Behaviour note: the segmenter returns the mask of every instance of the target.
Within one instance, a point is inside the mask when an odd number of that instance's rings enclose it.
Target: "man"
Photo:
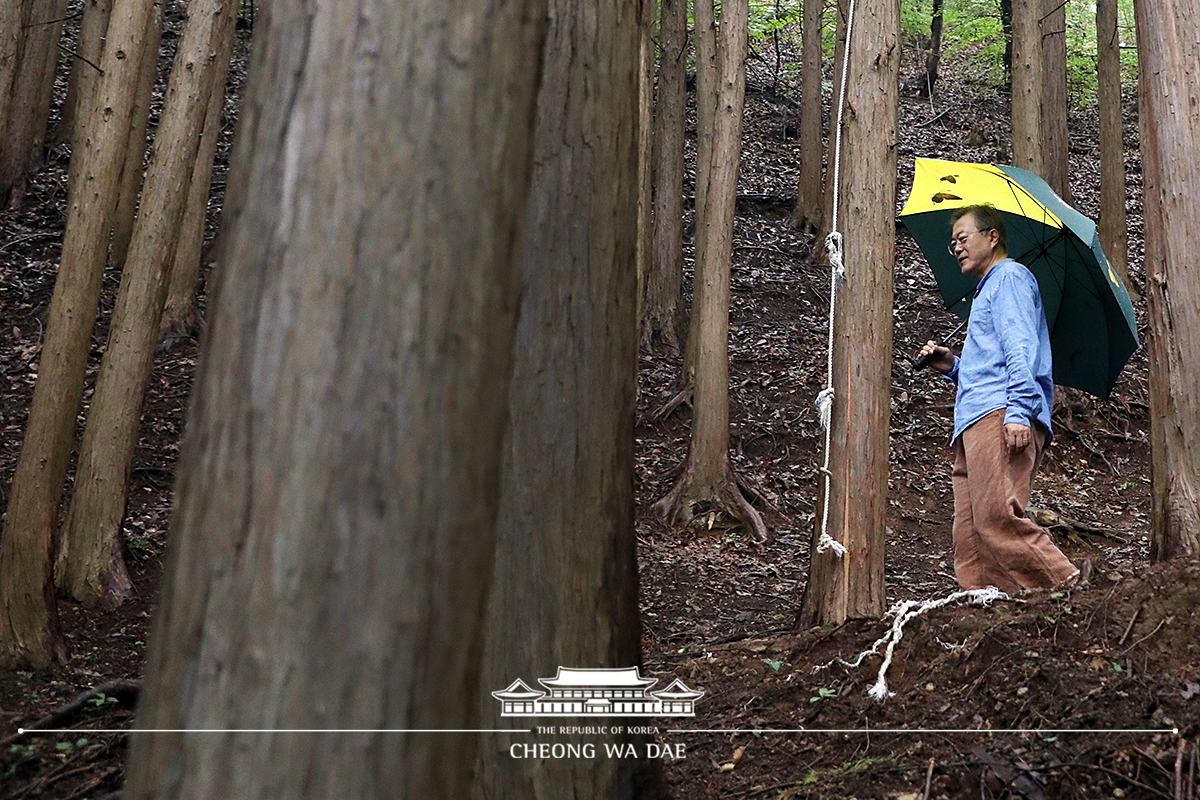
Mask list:
[[[954,213],[950,250],[959,262],[962,273],[978,279],[961,358],[954,357],[948,349],[931,340],[921,349],[920,356],[933,355],[930,366],[957,383],[952,444],[954,459],[952,478],[955,501],[953,531],[956,576],[964,589],[994,586],[1008,593],[1023,588],[1043,588],[1078,579],[1080,572],[1053,543],[1047,533],[1024,515],[1032,480],[1050,438],[1053,396],[1052,365],[1048,330],[1037,281],[1027,268],[1007,256],[1004,218],[994,207],[977,205],[961,208]]]

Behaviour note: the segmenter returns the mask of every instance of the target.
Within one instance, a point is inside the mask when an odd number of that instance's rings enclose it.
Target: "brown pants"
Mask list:
[[[1047,532],[1025,516],[1033,476],[1040,464],[1045,440],[1045,431],[1035,424],[1031,444],[1020,451],[1010,452],[1004,444],[1003,430],[1005,411],[1001,409],[987,415],[964,431],[954,445],[955,461],[952,476],[955,504],[953,531],[956,576],[963,589],[982,588],[990,585],[1008,593],[1022,588],[1042,588],[1056,585],[1075,576],[1079,571],[1052,542]]]

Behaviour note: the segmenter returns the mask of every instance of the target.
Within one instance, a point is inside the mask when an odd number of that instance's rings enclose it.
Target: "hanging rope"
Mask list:
[[[847,78],[856,0],[849,0],[845,42],[835,130],[833,184],[833,213],[831,230],[825,242],[831,268],[830,302],[828,323],[827,372],[826,388],[818,394],[816,401],[821,424],[825,432],[825,446],[824,463],[820,470],[822,476],[823,512],[817,552],[821,554],[832,549],[840,559],[848,552],[844,545],[832,538],[828,533],[829,501],[832,474],[830,470],[831,449],[832,415],[835,393],[832,383],[833,376],[834,324],[838,291],[845,275],[843,237],[838,228],[840,197],[840,162]]]

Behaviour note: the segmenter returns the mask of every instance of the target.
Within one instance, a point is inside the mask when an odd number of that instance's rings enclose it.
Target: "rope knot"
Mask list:
[[[818,410],[820,422],[823,429],[827,431],[830,429],[832,409],[835,393],[833,387],[829,386],[818,394],[814,404]]]
[[[817,548],[817,553],[825,553],[832,549],[839,559],[843,557],[848,553],[847,548],[842,544],[834,539],[826,532],[822,532],[819,538]]]
[[[825,245],[832,269],[838,279],[841,280],[844,276],[845,271],[844,262],[844,245],[843,236],[840,232],[835,230],[828,234],[825,241]]]

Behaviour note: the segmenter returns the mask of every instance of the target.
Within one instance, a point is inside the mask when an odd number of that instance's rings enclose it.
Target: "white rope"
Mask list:
[[[818,394],[816,401],[820,422],[825,432],[825,447],[824,462],[821,469],[823,502],[822,522],[817,547],[817,553],[824,553],[832,549],[840,559],[848,553],[846,546],[832,538],[828,532],[829,498],[831,478],[830,463],[831,453],[832,415],[835,392],[832,383],[833,375],[834,325],[838,291],[845,275],[843,238],[838,228],[838,208],[840,204],[840,162],[845,101],[853,23],[856,0],[850,0],[849,4],[835,132],[833,182],[833,215],[830,233],[825,242],[831,268],[831,280],[828,328],[826,388]]]
[[[986,588],[956,592],[937,600],[907,600],[894,605],[884,617],[894,616],[895,620],[889,630],[866,651],[862,652],[851,663],[839,660],[815,668],[814,672],[827,668],[834,663],[839,663],[851,669],[856,668],[870,655],[877,655],[881,647],[887,645],[876,683],[867,693],[872,699],[881,700],[894,695],[887,687],[886,674],[893,658],[895,647],[902,637],[905,624],[914,618],[932,610],[960,601],[964,601],[986,606],[999,599],[1008,599],[1008,595],[992,586]]]

